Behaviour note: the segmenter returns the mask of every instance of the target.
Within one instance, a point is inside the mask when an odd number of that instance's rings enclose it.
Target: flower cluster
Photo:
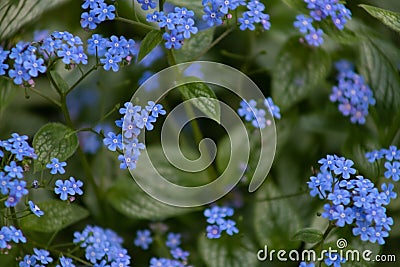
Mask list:
[[[19,266],[22,267],[39,266],[43,266],[53,262],[54,260],[50,255],[49,251],[48,251],[44,249],[40,249],[34,248],[34,254],[32,255],[25,255],[23,260],[19,262]]]
[[[266,119],[266,113],[265,109],[260,108],[259,110],[257,107],[257,102],[253,99],[249,101],[242,100],[240,104],[240,108],[238,110],[238,114],[242,117],[244,117],[246,121],[251,122],[254,127],[263,129],[271,124],[270,120]],[[264,105],[275,118],[280,119],[281,117],[280,112],[280,108],[274,104],[273,100],[269,97],[264,100]]]
[[[140,7],[144,10],[152,9],[156,8],[156,3],[151,0],[137,0],[137,2],[142,6]]]
[[[246,6],[247,11],[243,12],[241,17],[237,20],[240,24],[239,28],[242,30],[250,29],[248,30],[255,30],[256,28],[255,23],[260,23],[264,30],[268,30],[271,25],[269,21],[269,15],[264,13],[265,9],[265,5],[257,0],[251,0],[247,1],[243,0],[203,0],[202,2],[204,9],[204,14],[202,18],[206,22],[209,27],[217,26],[222,24],[224,19],[233,17],[229,12],[236,10],[240,6]]]
[[[398,150],[396,146],[391,146],[387,149],[374,150],[370,152],[367,152],[366,155],[365,155],[369,162],[373,162],[377,161],[381,159],[385,159],[384,167],[386,168],[384,175],[387,179],[391,179],[396,182],[400,180],[400,150]]]
[[[23,180],[24,174],[24,169],[27,165],[26,164],[28,159],[36,159],[37,155],[34,153],[34,149],[27,143],[28,138],[25,134],[21,136],[14,132],[8,140],[0,141],[0,160],[4,168],[0,169],[0,191],[1,195],[8,196],[4,204],[7,207],[14,207],[18,204],[22,197],[28,194],[27,185],[26,181]]]
[[[96,226],[88,226],[81,232],[75,232],[74,235],[73,243],[81,245],[79,246],[85,249],[85,258],[95,266],[129,266],[130,262],[130,257],[128,254],[127,250],[122,247],[123,239],[117,235],[114,231]]]
[[[240,30],[244,30],[248,29],[251,30],[255,30],[255,23],[260,23],[262,26],[264,30],[269,30],[271,26],[271,24],[269,21],[269,15],[264,13],[263,13],[265,9],[265,5],[259,1],[255,0],[249,0],[246,6],[248,10],[243,13],[241,18],[237,19],[240,24]],[[231,1],[234,2],[244,2],[242,1]],[[230,1],[223,1],[225,3]]]
[[[37,43],[33,43],[21,41],[16,44],[9,52],[0,47],[0,75],[4,75],[6,74],[5,70],[9,69],[8,73],[8,77],[12,78],[15,84],[34,87],[34,82],[32,78],[38,77],[40,73],[45,73],[47,70],[46,62],[53,58],[56,59],[61,59],[63,63],[67,65],[82,64],[87,64],[87,56],[84,51],[83,43],[79,37],[65,31],[64,32],[55,31],[51,35],[44,38]],[[13,64],[13,68],[9,70],[10,65],[5,62],[8,60]]]
[[[163,11],[159,12],[155,12],[147,15],[146,20],[149,22],[157,22],[160,28],[165,28],[165,33],[163,34],[163,38],[166,42],[165,43],[165,47],[169,49],[179,49],[182,47],[184,39],[189,39],[192,34],[196,34],[198,32],[198,28],[195,25],[194,16],[194,12],[183,7],[175,7],[174,12],[170,12],[166,15]]]
[[[340,30],[343,30],[346,23],[351,17],[351,12],[341,3],[337,0],[303,0],[307,5],[307,7],[310,11],[308,16],[302,14],[297,16],[294,25],[303,34],[305,34],[305,38],[308,44],[314,46],[318,46],[322,45],[323,41],[323,33],[322,29],[317,28],[313,26],[313,23],[318,22],[330,17],[335,26]]]
[[[106,20],[113,20],[115,17],[115,5],[109,5],[103,0],[84,0],[84,2],[81,7],[86,10],[88,9],[88,12],[83,12],[81,15],[81,21],[80,21],[82,28],[86,29],[90,29],[92,30],[96,28],[98,24]]]
[[[10,242],[19,243],[26,243],[26,239],[23,234],[21,230],[17,229],[13,226],[3,226],[0,230],[0,249],[4,249],[6,248],[11,249],[11,247]]]
[[[122,128],[123,134],[116,134],[112,132],[108,132],[106,137],[103,140],[103,144],[107,146],[109,150],[114,151],[124,152],[125,155],[120,154],[118,158],[121,162],[120,167],[122,169],[132,169],[136,168],[136,162],[140,155],[140,150],[144,150],[145,145],[139,142],[138,137],[142,130],[146,129],[146,130],[150,131],[154,129],[153,123],[155,122],[159,115],[165,115],[166,113],[161,104],[157,104],[153,101],[149,101],[147,106],[143,109],[139,106],[135,106],[130,102],[126,102],[123,107],[119,111],[123,117],[115,122],[118,127]],[[122,137],[124,137],[124,142],[122,141]]]
[[[59,194],[60,195],[60,199],[64,201],[68,199],[68,196],[83,195],[83,192],[81,188],[83,186],[83,182],[79,180],[75,180],[75,178],[70,176],[69,180],[57,180],[55,183],[56,188],[55,186],[54,192],[58,195]]]
[[[180,247],[181,243],[181,235],[174,233],[168,233],[166,242],[165,243],[166,247],[169,248],[170,253],[173,259],[163,258],[157,258],[153,257],[150,261],[150,266],[158,267],[161,266],[166,266],[164,267],[171,266],[182,267],[187,266],[187,261],[189,256],[189,252],[185,251]],[[148,250],[149,246],[153,241],[150,230],[144,229],[146,230],[138,230],[134,242],[135,246],[142,248],[144,250]]]
[[[100,63],[103,63],[103,68],[107,71],[111,69],[115,72],[119,71],[119,66],[122,64],[131,62],[133,56],[137,55],[138,49],[133,39],[127,39],[123,36],[118,37],[113,35],[109,38],[104,38],[98,34],[93,34],[91,38],[88,41],[88,55],[95,55],[100,58]]]
[[[332,93],[330,96],[330,101],[339,103],[338,110],[345,116],[349,116],[352,123],[364,124],[365,123],[368,112],[369,105],[375,105],[376,101],[373,96],[373,92],[365,82],[363,77],[354,71],[354,66],[349,62],[345,60],[341,60],[336,63],[335,66],[339,73],[337,77],[338,85],[332,88]]]
[[[223,231],[226,231],[227,234],[231,236],[238,233],[240,231],[236,227],[236,222],[230,219],[226,218],[234,215],[234,211],[232,208],[224,206],[222,207],[218,206],[214,206],[209,208],[204,211],[204,216],[206,217],[209,224],[206,229],[207,233],[207,237],[210,239],[215,239],[220,238]]]
[[[327,155],[327,157],[317,161],[320,165],[320,171],[316,176],[312,176],[308,184],[311,196],[321,198],[330,201],[324,207],[323,217],[335,222],[337,226],[342,227],[346,225],[353,225],[353,235],[360,236],[362,240],[381,244],[385,243],[384,237],[387,237],[393,223],[393,219],[387,216],[385,206],[389,204],[392,198],[397,197],[393,190],[393,185],[382,184],[381,188],[384,192],[380,192],[370,180],[361,176],[351,176],[356,173],[356,169],[352,168],[354,161],[333,155]]]

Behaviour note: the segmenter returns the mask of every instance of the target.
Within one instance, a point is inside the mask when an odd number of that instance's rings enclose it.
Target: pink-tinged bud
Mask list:
[[[76,199],[74,196],[70,196],[69,199],[70,204],[71,203],[75,201]]]
[[[28,80],[28,83],[31,88],[34,88],[35,87],[35,83],[33,79],[29,79],[31,80]]]
[[[232,14],[228,13],[230,14],[227,14],[227,19],[232,19],[233,15],[232,17]]]

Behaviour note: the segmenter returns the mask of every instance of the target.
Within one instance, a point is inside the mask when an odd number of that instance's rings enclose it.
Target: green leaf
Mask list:
[[[162,39],[162,32],[159,30],[153,30],[149,32],[148,32],[141,43],[139,53],[137,59],[138,63],[139,62],[147,55],[157,46],[161,43]]]
[[[172,51],[175,57],[176,62],[179,63],[191,61],[196,60],[200,53],[207,49],[212,42],[215,28],[211,28],[209,29],[200,31],[196,34],[191,36],[191,38],[184,41],[184,43],[181,49]]]
[[[270,198],[277,197],[282,195],[271,181],[258,190],[256,197],[256,203],[254,207],[254,230],[260,246],[268,245],[272,249],[296,249],[300,246],[300,241],[292,241],[292,237],[297,230],[301,227],[300,218],[298,212],[287,199],[283,199],[263,200],[266,198]]]
[[[257,266],[257,258],[256,256],[257,250],[250,245],[245,242],[239,246],[236,242],[226,241],[215,239],[211,240],[206,238],[205,236],[201,236],[199,239],[198,249],[203,259],[207,266],[212,267],[234,267],[253,266]]]
[[[368,5],[361,4],[359,6],[366,10],[369,14],[376,18],[389,27],[398,32],[400,32],[400,13],[395,12],[387,10],[372,6]]]
[[[85,209],[77,205],[62,201],[56,200],[51,200],[46,202],[36,203],[39,208],[44,212],[44,215],[40,218],[34,215],[31,215],[21,220],[21,229],[28,230],[46,233],[52,233],[63,229],[89,216],[89,212]]]
[[[179,86],[179,90],[183,97],[187,100],[194,99],[190,103],[192,104],[206,115],[211,118],[218,122],[220,121],[220,106],[216,96],[214,92],[207,84],[200,82],[193,82],[195,83],[190,83]]]
[[[34,168],[35,172],[39,171],[45,168],[46,164],[50,163],[52,158],[57,158],[61,161],[65,161],[71,156],[72,156],[78,147],[78,138],[76,134],[73,130],[64,125],[60,123],[49,123],[40,128],[39,130],[35,135],[33,141],[33,146],[38,157],[37,158],[34,163]]]
[[[299,38],[297,37],[291,39],[284,45],[277,58],[273,72],[272,94],[276,103],[281,106],[282,109],[286,109],[307,97],[320,83],[324,81],[329,72],[331,64],[330,55],[321,48],[312,48],[306,45],[299,43]]]
[[[0,40],[4,40],[6,38],[11,36],[16,33],[28,23],[33,21],[39,18],[42,14],[51,9],[59,5],[68,1],[69,0],[22,0],[18,1],[14,0],[4,0],[0,5]]]
[[[376,102],[376,108],[380,116],[379,121],[383,125],[388,125],[392,122],[390,121],[398,111],[398,107],[400,106],[400,82],[399,75],[395,67],[387,57],[383,51],[371,41],[365,41],[360,43],[360,59],[359,70],[366,80],[367,83],[373,91]],[[392,114],[389,117],[388,114]]]
[[[306,6],[304,2],[303,1],[293,0],[283,0],[284,3],[291,8],[292,8],[300,12],[301,13],[308,14],[309,12],[309,11]]]
[[[195,1],[190,1],[190,10],[193,10],[197,16],[201,15],[204,7],[203,8],[202,1],[200,0],[193,0]],[[188,6],[188,1],[186,0],[168,0],[165,2],[175,5],[173,6],[184,7]]]
[[[293,240],[297,240],[302,241],[306,243],[315,243],[321,241],[323,238],[323,233],[319,230],[311,228],[303,228],[294,234],[293,239]]]
[[[51,69],[50,74],[52,77],[58,88],[59,90],[60,88],[61,92],[67,92],[69,90],[69,86],[67,82],[64,79],[57,71]]]
[[[193,211],[193,209],[185,208],[180,208],[167,205],[149,196],[140,188],[132,178],[122,177],[115,184],[107,193],[107,198],[110,204],[118,211],[128,217],[135,219],[158,220],[163,220],[167,218],[176,216]],[[151,180],[151,177],[147,178]]]

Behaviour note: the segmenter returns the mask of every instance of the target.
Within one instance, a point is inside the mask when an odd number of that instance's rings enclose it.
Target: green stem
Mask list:
[[[55,231],[50,238],[47,243],[45,248],[46,250],[48,249],[55,238],[59,231]]]
[[[98,65],[97,64],[93,66],[90,70],[85,73],[65,92],[65,95],[67,95],[79,85],[88,75],[98,68]]]
[[[309,192],[307,191],[302,191],[298,192],[290,194],[279,196],[277,197],[265,198],[257,200],[258,202],[271,201],[278,200],[282,199],[289,198],[301,195],[307,194]]]
[[[127,23],[137,26],[138,26],[147,31],[150,31],[155,29],[157,29],[149,25],[139,22],[128,19],[121,17],[115,17],[115,20],[118,21],[124,22]]]
[[[13,223],[16,228],[19,228],[19,223],[17,219],[15,207],[10,207],[11,217],[11,219]]]
[[[221,41],[228,35],[232,32],[233,32],[235,28],[234,27],[230,27],[232,28],[229,28],[217,38],[206,48],[193,58],[196,60],[203,56],[204,55],[211,49],[215,46]]]
[[[57,107],[61,107],[61,103],[58,101],[52,98],[47,96],[38,90],[33,88],[28,88],[29,90],[45,99],[50,102],[57,106]]]

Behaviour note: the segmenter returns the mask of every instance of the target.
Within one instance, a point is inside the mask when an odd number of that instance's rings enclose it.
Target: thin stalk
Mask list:
[[[79,83],[80,83],[91,73],[98,68],[98,65],[97,64],[93,66],[90,70],[85,73],[64,93],[67,95],[79,85]]]
[[[57,107],[61,107],[61,103],[58,101],[52,98],[47,96],[38,90],[33,88],[28,88],[29,90],[45,99],[50,102],[57,106]]]
[[[206,48],[199,53],[199,54],[194,57],[194,60],[196,60],[203,56],[204,55],[211,49],[221,41],[228,35],[232,32],[233,32],[235,28],[234,27],[230,27],[232,28],[229,28],[217,38]]]
[[[155,29],[157,29],[149,25],[139,22],[128,19],[121,17],[115,17],[115,20],[118,21],[124,22],[130,24],[141,27],[143,29],[147,31],[150,31]]]

